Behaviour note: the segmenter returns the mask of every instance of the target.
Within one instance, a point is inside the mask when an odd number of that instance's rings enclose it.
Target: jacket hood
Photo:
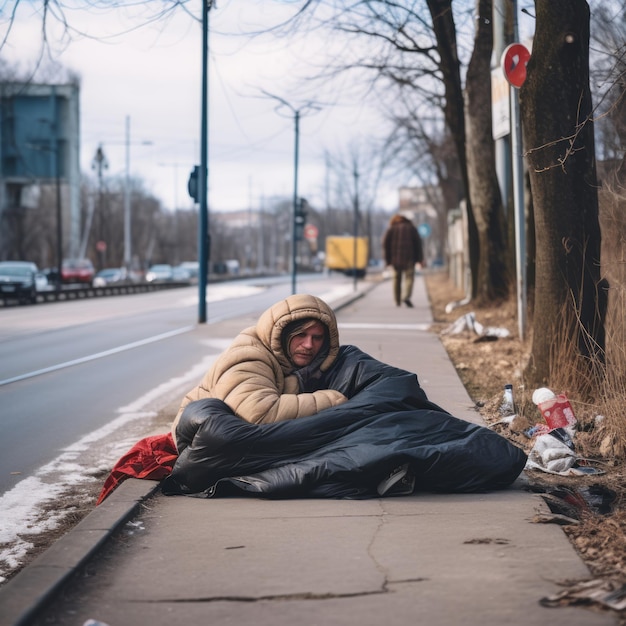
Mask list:
[[[407,216],[400,213],[393,215],[389,223],[390,226],[394,226],[398,224],[402,224],[406,223],[413,224],[412,220],[407,217]]]
[[[303,294],[295,294],[275,304],[264,312],[260,317],[256,326],[256,333],[261,342],[274,354],[284,372],[288,373],[295,368],[283,349],[281,338],[285,327],[292,322],[309,318],[318,320],[328,328],[329,345],[327,354],[320,365],[320,371],[326,371],[336,359],[339,349],[339,340],[337,324],[335,314],[328,304],[313,295]]]

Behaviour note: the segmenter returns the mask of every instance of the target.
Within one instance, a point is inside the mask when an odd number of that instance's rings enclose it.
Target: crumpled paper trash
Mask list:
[[[577,455],[568,445],[550,434],[544,434],[536,437],[535,443],[529,454],[525,469],[534,469],[555,474],[568,475],[571,469],[575,464],[577,460]]]
[[[567,589],[551,596],[545,597],[540,600],[541,605],[547,607],[582,605],[590,605],[595,604],[610,608],[616,611],[623,611],[626,607],[626,585],[619,580],[595,579],[573,582]]]
[[[473,332],[481,337],[498,338],[502,338],[510,336],[510,332],[507,328],[493,327],[486,327],[476,320],[474,312],[469,312],[459,318],[449,326],[443,330],[441,334],[459,334],[467,330]]]

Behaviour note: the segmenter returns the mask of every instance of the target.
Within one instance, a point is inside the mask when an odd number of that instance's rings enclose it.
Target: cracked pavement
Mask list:
[[[550,625],[607,624],[607,616],[572,608],[550,610],[540,606],[537,599],[555,591],[560,576],[583,577],[587,572],[558,527],[549,528],[529,522],[529,494],[518,488],[490,494],[419,494],[407,497],[357,501],[295,500],[273,501],[250,498],[202,499],[156,495],[145,503],[141,512],[80,572],[74,583],[35,623],[80,626],[105,614],[107,624],[160,626],[173,623],[245,624],[269,625],[302,623],[306,613],[306,624],[406,624],[418,621],[442,626],[457,623],[500,626],[512,616],[523,616],[526,624],[544,623],[549,614]]]

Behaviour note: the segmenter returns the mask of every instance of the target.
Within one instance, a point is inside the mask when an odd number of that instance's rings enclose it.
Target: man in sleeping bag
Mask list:
[[[199,384],[185,396],[171,428],[178,455],[171,475],[162,482],[163,493],[210,497],[233,494],[272,497],[313,497],[360,498],[407,494],[416,491],[470,492],[508,487],[523,469],[527,458],[523,451],[487,428],[461,420],[429,401],[415,374],[378,361],[354,346],[340,345],[336,318],[329,305],[313,295],[295,294],[275,304],[261,315],[256,325],[242,331],[227,350],[220,355]]]

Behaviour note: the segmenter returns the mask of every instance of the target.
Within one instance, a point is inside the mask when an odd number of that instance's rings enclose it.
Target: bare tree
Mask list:
[[[492,302],[506,298],[509,288],[509,278],[506,271],[506,260],[507,246],[503,206],[496,174],[495,149],[492,134],[491,89],[491,58],[493,46],[493,13],[492,0],[478,0],[473,53],[468,67],[465,92],[466,103],[467,156],[469,195],[475,219],[480,251],[475,282],[475,293],[477,304]]]
[[[590,73],[593,86],[594,98],[597,104],[595,119],[596,142],[599,160],[603,162],[605,177],[608,173],[607,168],[624,178],[626,174],[626,20],[621,3],[617,3],[612,0],[598,0],[594,5],[591,26],[591,64]]]
[[[626,21],[621,3],[610,0],[599,0],[593,4],[591,28],[590,73],[596,108],[595,123],[599,186],[599,209],[602,234],[602,276],[607,279],[611,287],[607,304],[606,335],[607,373],[613,389],[623,388],[626,377],[626,356],[624,349],[626,342],[626,265],[623,258],[626,253]]]
[[[536,29],[532,55],[527,67],[527,78],[520,91],[520,107],[522,115],[524,140],[534,205],[536,248],[536,279],[532,349],[532,361],[528,369],[529,380],[538,383],[545,382],[560,371],[574,372],[574,380],[580,387],[595,380],[595,369],[603,363],[605,346],[604,319],[606,308],[606,285],[601,282],[600,269],[601,237],[598,216],[598,202],[591,97],[589,83],[589,8],[586,0],[536,0]]]

